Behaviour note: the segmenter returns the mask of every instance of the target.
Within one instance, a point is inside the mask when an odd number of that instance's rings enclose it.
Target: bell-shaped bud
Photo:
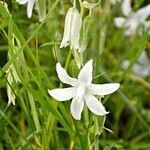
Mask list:
[[[81,26],[82,24],[82,20],[81,16],[79,12],[76,8],[73,7],[69,9],[66,15],[65,21],[65,25],[63,38],[61,43],[60,48],[68,46],[70,43],[70,45],[72,49],[79,49],[79,41]]]
[[[83,23],[81,31],[80,45],[79,52],[82,53],[86,50],[87,46],[88,45],[90,40],[92,36],[91,34],[92,34],[93,27],[94,21],[93,16],[86,16],[84,20],[83,19]]]

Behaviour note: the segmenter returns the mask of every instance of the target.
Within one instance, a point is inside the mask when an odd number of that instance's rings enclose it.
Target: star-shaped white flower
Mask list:
[[[91,60],[87,62],[80,71],[78,77],[78,79],[73,78],[69,76],[64,68],[62,68],[59,62],[57,63],[56,68],[57,73],[60,80],[64,83],[71,85],[73,87],[63,88],[54,89],[52,90],[48,90],[48,93],[54,98],[59,101],[66,101],[72,99],[71,105],[70,110],[71,108],[71,113],[74,118],[74,119],[79,120],[81,119],[81,114],[83,110],[84,104],[85,102],[90,111],[97,115],[105,115],[109,112],[107,112],[102,104],[94,95],[97,95],[101,97],[108,94],[115,92],[120,86],[121,85],[117,83],[99,84],[92,84],[92,73],[93,67],[92,65],[93,61]]]
[[[27,3],[27,14],[28,18],[31,18],[34,5],[36,1],[37,0],[17,0],[18,3],[22,5]]]
[[[116,17],[114,20],[115,25],[119,28],[124,27],[125,29],[125,34],[126,36],[130,36],[136,34],[136,32],[138,28],[138,27],[143,26],[145,31],[146,30],[149,28],[150,28],[150,21],[145,20],[149,17],[150,13],[150,4],[140,9],[135,12],[134,13],[131,7],[131,0],[123,0],[122,5],[122,12],[125,17]],[[141,34],[140,30],[138,33]]]

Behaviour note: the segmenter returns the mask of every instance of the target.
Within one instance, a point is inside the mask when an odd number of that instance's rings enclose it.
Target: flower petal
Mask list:
[[[138,21],[144,23],[142,22],[146,20],[146,17],[147,19],[150,14],[150,4],[146,6],[141,8],[142,9],[140,9],[133,15],[133,19],[134,19]]]
[[[86,89],[86,86],[84,84],[80,84],[77,89],[76,95],[77,99],[82,99],[84,97]]]
[[[122,5],[122,12],[125,16],[129,16],[132,12],[131,4],[131,0],[123,0]]]
[[[71,108],[70,106],[71,113],[74,119],[79,120],[81,119],[81,114],[83,110],[84,104],[84,99],[77,99],[77,97],[73,98],[73,99],[71,103]]]
[[[60,88],[51,90],[48,90],[48,93],[55,99],[59,101],[65,101],[69,100],[74,97],[75,97],[75,96],[77,89],[77,88],[72,87],[70,88],[62,88],[64,89]]]
[[[140,23],[139,20],[138,20],[133,17],[129,18],[126,22],[124,26],[125,26],[125,34],[126,36],[130,36],[136,34],[136,31]]]
[[[79,12],[76,8],[73,7],[69,9],[66,15],[65,21],[65,25],[63,37],[60,47],[60,48],[65,47],[69,45],[69,43],[71,44],[71,48],[76,49],[80,48],[79,47],[79,40],[80,32],[82,21],[82,20],[81,16]]]
[[[29,0],[27,6],[27,14],[28,18],[31,18],[34,4],[35,4],[35,0]]]
[[[141,64],[139,65],[148,66],[146,67],[150,66],[150,62],[148,58],[148,56],[146,52],[147,51],[143,51],[139,57],[137,61],[137,63]]]
[[[69,76],[64,68],[62,68],[61,64],[58,62],[56,65],[56,69],[59,79],[64,83],[74,86],[78,85],[78,83],[77,79],[73,78],[72,78]]]
[[[144,66],[139,64],[135,64],[133,67],[133,70],[134,74],[139,75],[137,76],[145,77],[150,75],[150,69],[147,68],[147,66]]]
[[[92,84],[88,86],[89,91],[93,94],[96,95],[107,95],[112,93],[119,89],[120,85],[121,84],[115,83],[110,83],[106,84]]]
[[[87,85],[91,84],[92,80],[92,74],[93,66],[92,65],[93,61],[91,60],[87,62],[80,71],[78,76],[78,80],[82,83],[85,83]]]
[[[61,43],[60,48],[68,46],[69,44],[71,31],[71,27],[72,13],[72,9],[74,8],[70,8],[67,13],[65,19],[65,24],[63,38]]]
[[[81,27],[82,23],[82,19],[80,14],[78,10],[77,10],[75,7],[73,11],[74,11],[72,18],[71,27],[71,35],[70,40],[71,44],[71,48],[78,49],[79,49],[79,40]]]
[[[123,27],[123,26],[125,23],[126,19],[122,17],[116,17],[114,20],[114,25],[115,23],[116,27],[120,27],[119,28]]]
[[[86,93],[85,98],[86,103],[90,111],[97,115],[102,115],[102,116],[107,114],[110,112],[106,112],[105,108],[104,107],[100,101],[94,96],[90,93]]]

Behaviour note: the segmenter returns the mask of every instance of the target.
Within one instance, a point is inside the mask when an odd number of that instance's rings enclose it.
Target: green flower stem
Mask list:
[[[73,7],[76,8],[76,0],[74,0],[73,3]]]
[[[32,95],[31,96],[30,92],[28,92],[29,102],[31,107],[31,111],[35,125],[36,129],[39,130],[41,129],[39,120],[38,115],[36,108],[34,99]]]
[[[80,69],[83,64],[83,57],[82,53],[78,53],[77,50],[72,49],[72,53],[73,55],[78,68]]]
[[[80,13],[82,17],[84,13],[84,7],[82,5],[82,0],[79,0],[80,8]]]
[[[68,54],[65,65],[65,66],[66,71],[68,67],[71,59],[72,54],[72,50],[70,49],[68,53]]]

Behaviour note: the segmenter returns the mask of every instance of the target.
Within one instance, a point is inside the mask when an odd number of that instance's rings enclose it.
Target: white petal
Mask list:
[[[124,26],[123,25],[125,24],[126,19],[122,17],[116,17],[114,20],[115,25],[120,28]]]
[[[72,17],[71,26],[71,35],[70,39],[71,43],[71,48],[78,49],[79,49],[79,40],[81,27],[82,23],[82,19],[80,14],[78,10],[74,8],[74,12]]]
[[[120,85],[121,84],[115,83],[110,83],[106,84],[92,84],[88,86],[89,91],[93,94],[96,95],[107,95],[112,93],[119,89]]]
[[[150,74],[150,70],[146,67],[144,67],[144,66],[139,64],[135,64],[133,67],[133,70],[134,74],[135,74],[142,77],[148,76]]]
[[[73,101],[72,99],[70,110],[71,108],[71,113],[74,119],[79,120],[81,119],[81,114],[83,110],[84,104],[84,99],[80,99],[80,100],[76,98],[78,97],[75,97],[74,99],[73,97]]]
[[[28,2],[28,0],[15,0],[20,4],[24,4]]]
[[[65,69],[60,66],[62,65],[58,62],[56,65],[56,69],[59,79],[64,83],[74,86],[78,85],[78,83],[77,79],[73,78],[70,77],[67,73]]]
[[[69,100],[74,97],[75,97],[75,96],[77,89],[73,87],[69,88],[62,88],[64,89],[60,88],[51,90],[48,90],[48,93],[55,99],[59,101],[65,101]]]
[[[27,14],[28,18],[31,18],[34,4],[35,4],[35,0],[29,0],[27,6]]]
[[[69,45],[70,42],[71,44],[71,48],[76,49],[80,48],[79,47],[79,40],[80,32],[82,21],[81,16],[79,12],[76,8],[70,8],[67,13],[66,16],[65,21],[65,25],[63,38],[61,43],[60,48],[65,47]]]
[[[148,19],[148,17],[150,14],[150,4],[140,9],[134,14],[133,18],[137,20],[139,20],[139,22],[143,22],[147,17]]]
[[[77,91],[76,95],[77,99],[83,99],[84,95],[85,95],[86,87],[84,84],[80,84],[77,89]]]
[[[133,66],[133,72],[137,75],[143,77],[148,76],[150,73],[150,62],[148,58],[147,54],[144,50],[138,59],[137,63]]]
[[[108,111],[107,113],[104,107],[100,101],[94,96],[90,93],[86,93],[85,98],[86,103],[90,111],[97,115],[103,115],[101,116],[108,114]]]
[[[65,24],[63,38],[61,43],[60,48],[68,46],[69,45],[71,30],[71,25],[72,13],[72,9],[74,8],[70,8],[67,13],[65,19]]]
[[[80,71],[78,77],[79,82],[83,83],[87,85],[91,84],[92,80],[92,76],[93,66],[92,67],[93,61],[91,60],[87,62]]]
[[[147,51],[143,51],[139,57],[137,62],[142,65],[146,66],[150,66],[150,62],[148,58],[148,56],[146,52]]]
[[[130,36],[136,34],[136,31],[140,23],[138,19],[137,21],[135,18],[128,18],[130,19],[126,21],[125,26],[125,34],[126,36]]]
[[[131,0],[123,0],[122,5],[122,13],[126,16],[130,15],[132,12],[131,4]]]

